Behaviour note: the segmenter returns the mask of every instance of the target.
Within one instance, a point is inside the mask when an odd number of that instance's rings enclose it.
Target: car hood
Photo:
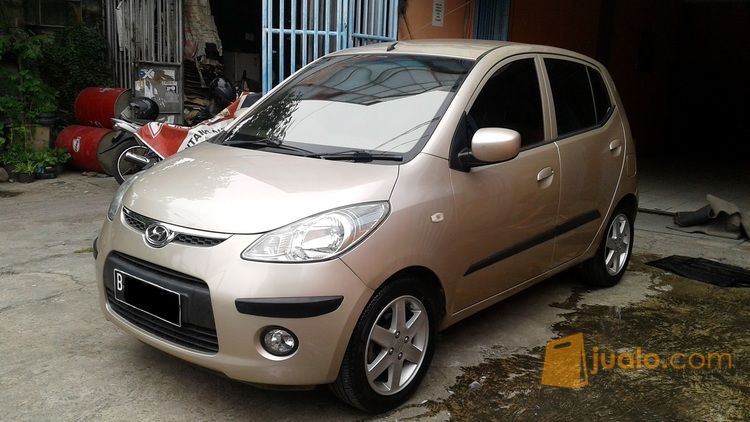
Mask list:
[[[157,220],[186,227],[217,232],[239,234],[262,233],[324,211],[339,207],[371,201],[388,200],[398,175],[398,166],[331,161],[203,143],[174,156],[141,174],[124,197],[124,206],[138,213]]]

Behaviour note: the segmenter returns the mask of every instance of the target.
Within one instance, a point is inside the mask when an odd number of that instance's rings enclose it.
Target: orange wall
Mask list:
[[[472,33],[473,11],[473,1],[459,0],[444,0],[444,7],[445,13],[442,27],[432,26],[432,14],[433,0],[408,0],[405,15],[399,19],[399,39],[405,40],[412,39],[437,38],[470,38]]]

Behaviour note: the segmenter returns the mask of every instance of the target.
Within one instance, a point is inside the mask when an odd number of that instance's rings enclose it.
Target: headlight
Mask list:
[[[259,261],[280,262],[304,262],[324,260],[334,257],[344,252],[372,232],[387,215],[389,211],[389,202],[378,202],[351,206],[333,210],[314,216],[299,221],[267,233],[263,235],[247,248],[241,255],[243,259]]]
[[[108,210],[107,216],[110,221],[112,221],[116,215],[122,203],[123,198],[125,194],[129,188],[137,178],[137,176],[133,176],[122,183],[119,187],[115,193]]]

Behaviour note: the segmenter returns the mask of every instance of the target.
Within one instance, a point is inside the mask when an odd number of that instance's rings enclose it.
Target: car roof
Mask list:
[[[593,59],[575,52],[555,47],[502,41],[467,39],[428,39],[424,40],[400,40],[395,42],[378,43],[336,51],[330,55],[363,54],[377,54],[387,52],[391,54],[418,54],[451,57],[476,60],[486,53],[496,49],[507,50],[508,54],[539,53],[556,54],[568,56],[588,61]]]

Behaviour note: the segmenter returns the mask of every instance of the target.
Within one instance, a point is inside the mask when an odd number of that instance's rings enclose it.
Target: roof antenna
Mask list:
[[[395,41],[387,47],[386,51],[388,52],[394,50],[398,42],[399,41]]]

